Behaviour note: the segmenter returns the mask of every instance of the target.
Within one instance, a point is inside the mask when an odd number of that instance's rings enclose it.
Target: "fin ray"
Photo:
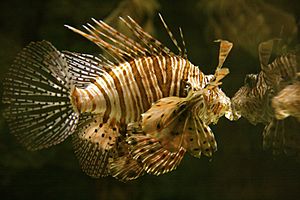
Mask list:
[[[49,147],[61,142],[74,132],[78,121],[78,114],[75,113],[70,102],[69,95],[72,85],[72,81],[68,71],[68,65],[63,55],[50,43],[46,41],[36,42],[32,42],[19,53],[8,73],[8,77],[4,80],[4,89],[3,102],[9,105],[5,110],[4,115],[12,132],[25,147],[30,150],[36,150]]]

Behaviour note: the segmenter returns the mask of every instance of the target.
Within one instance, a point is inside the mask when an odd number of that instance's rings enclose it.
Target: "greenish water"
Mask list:
[[[222,118],[217,125],[212,127],[218,143],[218,150],[211,161],[204,157],[197,159],[187,155],[175,171],[158,177],[147,175],[136,180],[125,184],[111,178],[93,179],[84,174],[81,170],[73,152],[70,139],[52,148],[36,152],[30,152],[21,147],[14,137],[9,133],[6,123],[1,116],[0,121],[0,199],[114,199],[135,199],[144,200],[153,199],[157,200],[170,199],[201,199],[205,200],[234,199],[300,199],[300,164],[291,158],[286,156],[273,157],[271,152],[262,150],[262,125],[253,126],[243,118],[235,123]],[[20,1],[12,0],[0,3],[0,47],[0,78],[3,78],[15,55],[26,45],[30,42],[44,39],[52,42],[58,49],[86,53],[100,53],[99,49],[88,41],[66,29],[63,25],[68,24],[78,27],[82,24],[89,22],[91,17],[99,19],[110,19],[114,26],[118,24],[113,17],[117,12],[140,17],[140,23],[146,25],[147,29],[164,43],[176,51],[173,47],[159,20],[156,9],[159,3],[159,12],[163,15],[171,30],[175,33],[175,37],[179,39],[178,26],[182,27],[190,61],[201,68],[206,74],[213,72],[217,63],[218,45],[212,41],[220,38],[228,40],[234,43],[234,47],[225,64],[232,72],[223,80],[223,89],[230,98],[243,83],[245,75],[249,73],[255,73],[259,71],[259,63],[257,55],[257,45],[262,41],[276,37],[281,37],[288,43],[295,44],[299,43],[300,3],[296,0],[285,1],[279,0],[270,1],[222,0],[189,0],[185,1],[157,0],[155,5],[150,1],[133,1],[138,3],[124,4],[121,10],[116,10],[119,0],[109,1],[89,0],[85,1],[73,0]]]

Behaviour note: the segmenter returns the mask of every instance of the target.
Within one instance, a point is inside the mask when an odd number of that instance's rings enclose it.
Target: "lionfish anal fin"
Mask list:
[[[78,158],[82,168],[85,173],[93,177],[102,177],[108,175],[108,165],[109,159],[115,151],[117,138],[118,138],[119,134],[118,126],[116,124],[109,122],[104,123],[101,115],[83,115],[79,122],[78,128],[75,134],[74,133],[73,141],[75,153]]]

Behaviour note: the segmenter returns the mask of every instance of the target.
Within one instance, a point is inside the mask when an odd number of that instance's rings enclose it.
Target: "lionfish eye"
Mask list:
[[[256,86],[257,80],[257,75],[255,74],[249,74],[247,75],[246,75],[245,79],[244,84],[249,86],[250,88],[254,88]]]

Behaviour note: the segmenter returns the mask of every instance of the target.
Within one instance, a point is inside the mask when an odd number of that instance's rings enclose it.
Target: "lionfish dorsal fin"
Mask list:
[[[73,138],[74,150],[77,157],[78,158],[83,171],[90,176],[95,177],[102,177],[108,175],[108,166],[109,158],[115,150],[116,146],[116,142],[119,135],[117,126],[109,123],[108,122],[104,123],[102,115],[90,115],[86,114],[81,116],[77,130]]]
[[[262,70],[263,69],[268,65],[271,55],[273,48],[274,41],[272,40],[267,40],[269,41],[262,42],[260,43],[258,48],[259,54],[259,58],[261,66]]]
[[[162,54],[173,55],[173,52],[172,52],[159,41],[152,36],[148,33],[144,31],[142,27],[135,22],[130,16],[126,16],[128,17],[125,19],[121,17],[120,18],[134,34],[136,37],[142,41],[144,46],[147,48],[148,52],[150,52],[151,55],[160,55]]]
[[[180,34],[182,41],[183,48],[179,46],[177,41],[176,39],[170,30],[163,18],[161,14],[159,12],[159,15],[160,19],[164,26],[168,34],[174,45],[175,45],[179,52],[179,56],[180,54],[183,58],[187,58],[187,52],[185,48],[185,43],[183,38],[183,34],[181,28],[179,28]]]
[[[226,40],[224,40],[218,39],[220,40],[215,40],[215,42],[220,42],[219,54],[219,58],[217,59],[219,59],[217,69],[222,68],[223,65],[225,61],[233,46],[233,43],[230,42]]]
[[[71,30],[81,35],[94,43],[104,50],[109,55],[107,60],[117,64],[126,61],[131,61],[131,60],[145,56],[168,55],[175,55],[171,50],[166,47],[159,41],[149,34],[131,18],[128,16],[124,18],[120,17],[120,19],[131,31],[135,35],[139,41],[138,42],[121,33],[104,22],[99,20],[92,19],[93,24],[87,23],[88,24],[83,26],[86,32],[80,30],[70,26],[64,25]],[[186,51],[179,48],[176,41],[176,46],[180,49],[180,52],[183,52],[181,56],[186,57]],[[172,34],[172,39],[174,43],[175,40]],[[170,36],[170,32],[167,28],[169,34]],[[164,26],[165,24],[163,20]]]
[[[84,32],[80,30],[67,25],[65,25],[66,27],[75,32],[83,36],[91,41],[97,45],[109,54],[113,59],[116,63],[119,63],[127,60],[128,59],[132,58],[132,54],[129,53],[131,52],[127,52],[123,49],[117,46],[118,43],[115,42],[115,44],[110,43],[105,40],[106,36],[107,35],[103,35],[101,30],[99,27],[98,29],[93,26],[94,25],[88,24],[86,25],[88,26],[83,25],[83,26],[87,31],[89,33]],[[101,36],[104,37],[104,38],[101,38]],[[107,38],[110,39],[110,37]]]

